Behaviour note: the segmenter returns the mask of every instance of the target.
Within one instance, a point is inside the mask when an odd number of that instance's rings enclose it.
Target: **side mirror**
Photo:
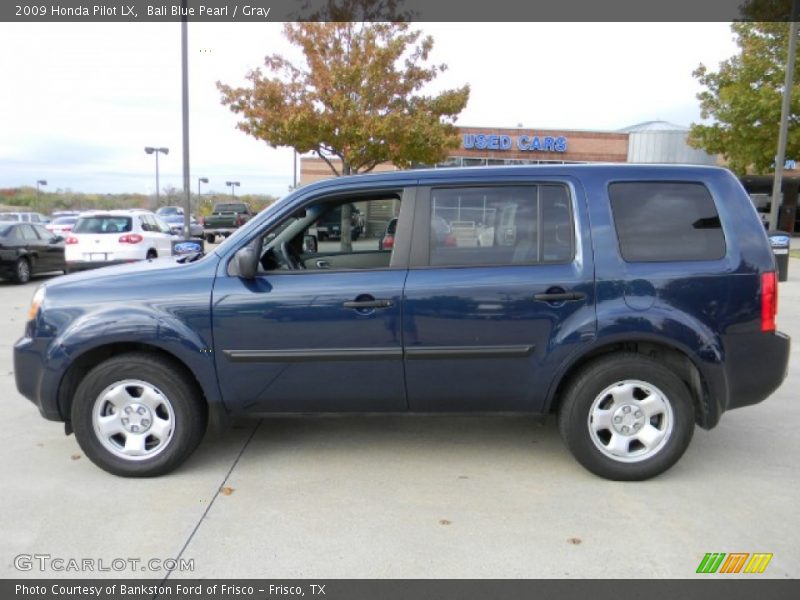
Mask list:
[[[303,238],[303,253],[312,254],[317,253],[318,249],[318,241],[316,236],[312,235],[305,235]]]
[[[235,257],[236,267],[238,272],[238,276],[244,279],[255,279],[257,272],[259,255],[256,248],[260,246],[256,246],[260,239],[257,242],[247,245],[236,252]]]
[[[51,245],[52,244],[59,243],[59,242],[64,241],[64,237],[59,235],[54,235],[50,240]]]

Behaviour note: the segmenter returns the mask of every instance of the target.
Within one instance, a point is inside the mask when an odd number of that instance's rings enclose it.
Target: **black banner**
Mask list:
[[[489,1],[469,0],[398,0],[396,4],[385,0],[364,3],[350,1],[348,6],[360,6],[352,18],[343,16],[341,8],[346,0],[62,0],[9,0],[0,3],[0,21],[22,22],[158,22],[186,20],[204,22],[251,22],[311,20],[352,20],[356,21],[403,20],[445,22],[496,22],[513,21],[546,22],[561,21],[634,22],[641,21],[700,22],[746,20],[789,20],[790,0],[781,0],[761,9],[766,0],[673,0],[666,2],[659,0],[493,0]],[[744,7],[755,8],[755,13]]]
[[[70,600],[93,598],[104,600],[189,600],[212,599],[260,600],[293,600],[297,598],[327,600],[547,600],[573,599],[610,600],[647,598],[651,600],[689,600],[715,598],[730,600],[774,600],[800,597],[800,587],[797,580],[761,579],[757,576],[737,577],[727,580],[640,580],[634,579],[578,580],[269,580],[265,579],[231,580],[2,580],[0,595],[3,599]]]

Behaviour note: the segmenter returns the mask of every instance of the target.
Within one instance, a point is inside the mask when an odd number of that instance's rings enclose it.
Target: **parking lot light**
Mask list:
[[[47,181],[43,179],[41,179],[36,181],[36,187],[37,191],[36,196],[36,206],[38,209],[39,205],[40,189],[40,184],[41,186],[45,186],[47,185]]]
[[[165,147],[148,147],[143,148],[147,154],[155,154],[156,162],[156,209],[159,204],[159,161],[158,156],[160,152],[166,155],[169,153],[169,149]]]
[[[231,189],[232,197],[235,198],[235,188],[236,186],[240,186],[240,182],[238,181],[226,181],[225,185],[230,187]]]

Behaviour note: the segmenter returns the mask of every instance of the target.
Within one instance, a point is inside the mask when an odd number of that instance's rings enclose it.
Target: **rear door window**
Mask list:
[[[558,184],[543,184],[520,186],[495,186],[464,188],[438,188],[431,191],[430,252],[429,262],[433,266],[477,266],[566,263],[572,261],[574,254],[574,230],[569,190],[566,186]]]
[[[681,261],[716,260],[725,256],[726,248],[721,222],[711,194],[703,184],[688,182],[619,182],[609,185],[609,196],[621,254],[624,260],[630,262]]]

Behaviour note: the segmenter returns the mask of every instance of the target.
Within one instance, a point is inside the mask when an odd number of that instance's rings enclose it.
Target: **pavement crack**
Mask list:
[[[264,418],[258,420],[258,421],[242,446],[235,459],[226,473],[222,481],[217,487],[215,492],[208,505],[183,545],[177,556],[174,557],[175,563],[178,564],[192,540],[207,516],[216,500],[221,494],[223,489],[226,489],[226,484],[233,471],[261,425]],[[164,585],[174,571],[174,567],[169,570],[160,582],[161,585]],[[158,595],[154,595],[152,599],[158,598]]]

